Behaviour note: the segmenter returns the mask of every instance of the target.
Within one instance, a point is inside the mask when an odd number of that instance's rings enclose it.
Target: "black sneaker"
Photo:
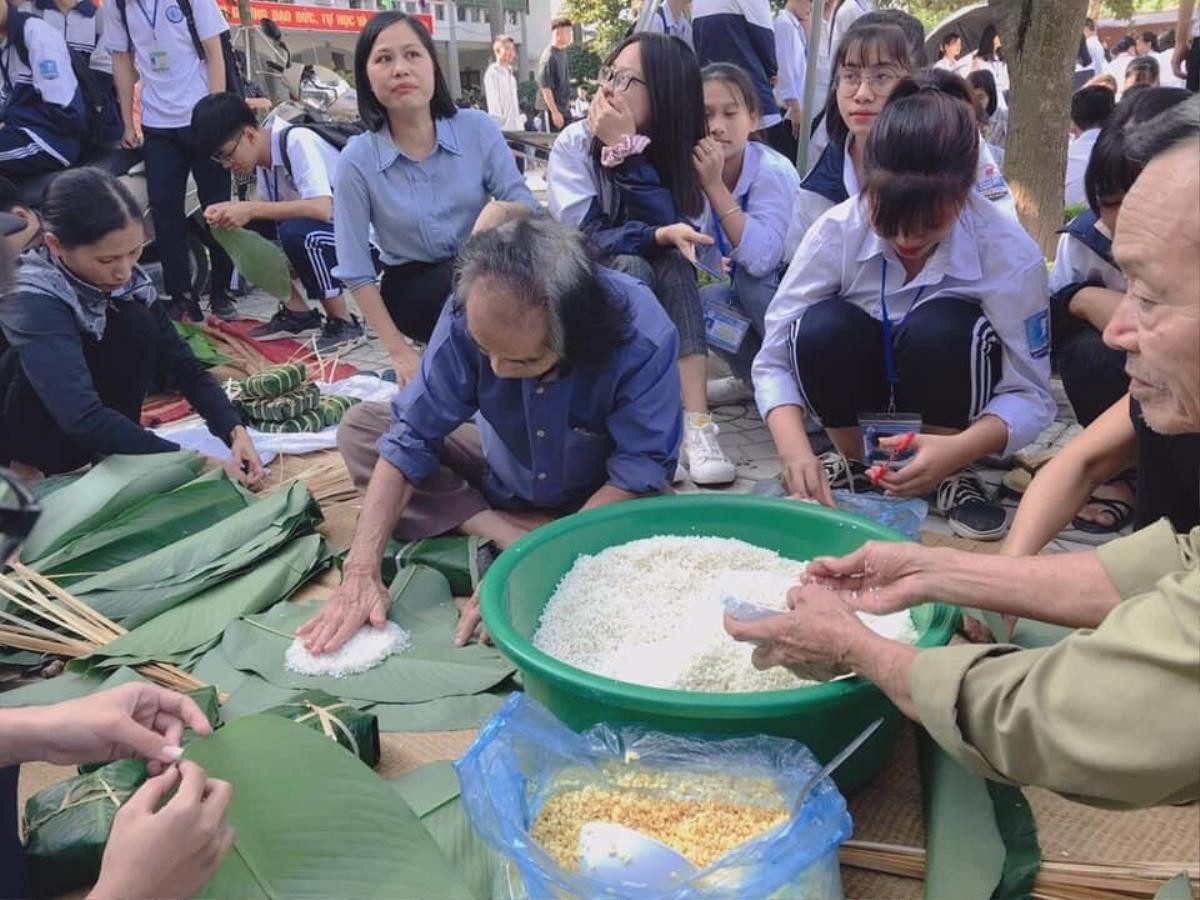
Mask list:
[[[874,489],[867,472],[867,467],[860,461],[851,459],[835,450],[820,455],[820,459],[826,479],[831,489],[844,489],[856,493],[868,492]]]
[[[327,316],[321,334],[316,343],[316,351],[323,355],[348,350],[364,342],[365,338],[364,330],[358,318],[352,315],[349,320]]]
[[[235,321],[239,319],[239,315],[235,304],[231,298],[224,293],[210,295],[209,304],[209,308],[212,314],[224,321]]]
[[[199,304],[194,298],[188,297],[182,299],[171,295],[167,295],[160,299],[168,315],[172,320],[183,322],[201,322],[205,319]]]
[[[293,339],[306,337],[319,333],[322,327],[322,315],[316,310],[310,310],[303,314],[294,312],[282,304],[270,320],[252,329],[249,333],[250,337],[257,340],[273,340],[289,338]]]
[[[947,517],[952,532],[961,537],[981,541],[999,541],[1007,531],[1007,515],[1003,507],[989,496],[986,487],[978,474],[968,468],[943,480],[937,489],[934,510]]]

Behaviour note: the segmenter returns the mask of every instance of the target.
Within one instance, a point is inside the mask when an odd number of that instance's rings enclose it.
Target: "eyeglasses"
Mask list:
[[[599,79],[602,84],[610,84],[616,92],[625,92],[631,84],[636,83],[645,86],[646,82],[629,70],[622,70],[604,67],[599,70]]]
[[[234,156],[242,140],[245,136],[244,129],[239,135],[231,148],[227,150],[219,150],[210,158],[216,163],[223,166],[227,166],[231,164]]]
[[[842,68],[837,74],[839,89],[857,90],[865,80],[873,92],[879,92],[885,90],[903,76],[895,70],[884,70],[866,71],[855,68]]]

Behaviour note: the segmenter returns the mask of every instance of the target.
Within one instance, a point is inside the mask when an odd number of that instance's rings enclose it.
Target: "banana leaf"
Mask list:
[[[497,553],[492,544],[476,536],[444,536],[413,541],[405,544],[395,553],[395,563],[398,569],[419,565],[423,565],[441,572],[448,580],[452,594],[456,596],[471,596]]]
[[[458,617],[445,577],[426,567],[405,568],[391,586],[392,606],[388,617],[410,633],[412,647],[369,671],[340,678],[301,675],[284,669],[284,656],[296,630],[316,612],[314,607],[281,604],[267,612],[231,623],[220,646],[227,660],[238,669],[254,672],[277,686],[307,689],[319,688],[337,696],[388,703],[416,703],[452,696],[479,694],[501,683],[515,670],[511,663],[494,648],[476,644],[455,648],[452,641]]]
[[[49,476],[28,483],[27,488],[39,503],[57,491],[72,484],[82,477],[83,473],[79,472],[72,472]]]
[[[471,824],[462,801],[459,780],[449,761],[435,761],[391,781],[392,788],[413,810],[461,877],[479,900],[487,900],[493,896],[493,882],[501,861],[479,836]]]
[[[0,694],[0,708],[51,704],[81,698],[100,690],[105,690],[133,681],[148,682],[148,680],[131,668],[121,668],[111,673],[84,673],[68,671],[53,678],[38,681]]]
[[[419,703],[377,703],[369,706],[369,710],[378,718],[380,730],[384,732],[416,732],[461,730],[477,728],[501,707],[511,691],[507,681],[501,686],[485,692],[472,695],[450,696]]]
[[[247,281],[270,294],[281,302],[287,301],[291,291],[291,279],[288,261],[282,250],[273,242],[254,232],[244,228],[223,229],[214,227],[210,232],[230,257],[234,264]]]
[[[352,704],[319,690],[301,692],[281,705],[266,710],[264,714],[280,716],[302,725],[332,740],[353,754],[369,767],[373,768],[378,765],[381,753],[378,720],[374,714],[362,711]]]
[[[39,896],[58,895],[76,888],[93,884],[98,876],[104,851],[116,812],[147,778],[146,766],[141,760],[118,760],[89,773],[75,776],[45,789],[29,799],[25,807],[26,854],[35,894]]]
[[[197,895],[236,900],[263,898],[395,897],[400,898],[469,898],[473,895],[411,809],[372,770],[320,734],[275,716],[250,716],[227,725],[211,737],[191,743],[184,755],[204,768],[210,776],[231,782],[235,790],[228,817],[238,836],[215,877]]]
[[[297,482],[254,503],[222,521],[159,550],[103,573],[86,578],[72,585],[73,593],[100,613],[132,629],[193,596],[253,566],[295,536],[311,532],[322,519],[321,511],[304,484]]]
[[[193,479],[204,466],[204,458],[193,451],[108,457],[74,482],[53,492],[42,501],[42,516],[26,540],[21,559],[31,565],[79,536],[101,527],[126,509],[147,497],[172,490]]]
[[[43,574],[53,577],[59,585],[67,587],[91,575],[101,573],[138,559],[219,522],[247,507],[252,501],[249,494],[225,474],[222,469],[213,476],[203,476],[169,492],[148,497],[123,512],[101,527],[83,535],[40,559],[34,567]]]
[[[294,689],[276,686],[252,673],[240,671],[228,663],[219,644],[201,655],[189,671],[199,680],[215,686],[228,696],[222,707],[223,717],[227,722],[264,711],[288,701],[301,692]]]
[[[211,368],[215,366],[227,364],[230,360],[216,348],[216,346],[199,325],[190,322],[176,321],[174,325],[176,331],[195,357],[205,366]]]
[[[216,641],[229,623],[240,616],[258,612],[286,598],[307,581],[314,572],[328,564],[331,556],[322,538],[314,534],[295,539],[247,571],[214,586],[161,613],[72,665],[88,668],[109,668],[120,665],[135,665],[154,660],[179,664],[198,648],[206,648]]]
[[[919,745],[925,807],[927,860],[925,878],[925,897],[935,900],[945,897],[993,897],[1001,900],[1029,896],[1042,860],[1033,815],[1019,788],[990,782],[972,773],[947,754],[921,729]]]

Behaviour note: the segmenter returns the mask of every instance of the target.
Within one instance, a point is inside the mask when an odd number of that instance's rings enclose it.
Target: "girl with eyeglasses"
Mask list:
[[[702,230],[713,238],[728,270],[729,281],[704,286],[700,293],[706,314],[733,312],[750,323],[736,350],[715,349],[728,361],[734,377],[710,383],[708,397],[716,405],[748,399],[752,392],[749,382],[751,364],[762,340],[765,313],[779,285],[784,259],[784,243],[797,201],[800,180],[792,161],[754,137],[760,117],[757,93],[750,78],[741,68],[724,62],[708,65],[702,71],[708,136],[695,146],[695,165],[710,208]]]
[[[230,475],[254,490],[264,477],[261,461],[237,413],[222,389],[179,336],[152,282],[136,263],[147,240],[142,211],[128,190],[111,175],[96,168],[79,168],[61,174],[48,184],[40,206],[44,232],[44,249],[22,255],[10,288],[0,300],[0,326],[10,346],[0,359],[0,463],[18,464],[22,472],[49,475],[70,471],[109,455],[166,452],[180,448],[140,426],[141,407],[147,394],[164,375],[204,419],[213,435],[230,447],[231,455],[225,466]]]
[[[675,325],[680,337],[679,366],[686,425],[680,460],[697,484],[728,484],[736,478],[736,469],[721,449],[708,408],[705,325],[697,281],[698,252],[718,261],[713,238],[700,231],[707,205],[693,157],[696,145],[706,134],[704,99],[699,67],[692,49],[679,38],[644,32],[629,36],[608,58],[586,121],[570,124],[552,146],[547,175],[548,204],[553,217],[584,230],[603,263],[649,284]]]
[[[903,31],[896,25],[882,23],[856,26],[846,36],[835,52],[829,98],[826,105],[829,142],[818,161],[802,182],[800,200],[787,243],[789,257],[795,251],[804,235],[820,216],[834,206],[859,193],[865,174],[865,150],[868,134],[898,83],[912,71],[909,44]],[[989,199],[1001,203],[1012,218],[1016,219],[1015,206],[999,167],[985,146],[978,153],[977,189]],[[938,70],[944,77],[954,77],[950,73]]]
[[[898,83],[865,142],[863,191],[824,214],[807,233],[766,315],[766,335],[753,367],[756,400],[782,458],[785,487],[792,496],[832,505],[831,488],[869,489],[875,484],[893,496],[934,496],[933,509],[947,517],[954,533],[982,541],[1002,537],[1007,519],[970,465],[989,454],[1013,454],[1052,423],[1056,409],[1049,387],[1050,340],[1047,277],[1041,251],[1023,229],[975,190],[979,138],[966,84],[942,71],[928,70]],[[805,432],[805,410],[818,417],[837,450],[818,459]],[[904,416],[900,434],[872,441],[869,425],[885,423],[888,412]],[[883,463],[868,470],[865,459]]]

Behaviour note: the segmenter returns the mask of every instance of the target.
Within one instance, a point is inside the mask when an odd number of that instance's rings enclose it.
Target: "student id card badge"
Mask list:
[[[713,303],[705,305],[704,314],[706,340],[709,345],[730,353],[736,353],[741,346],[750,327],[750,321],[726,305]]]
[[[863,441],[864,461],[868,467],[883,464],[894,470],[901,468],[910,460],[915,451],[907,447],[893,447],[881,446],[879,442],[883,438],[896,437],[907,434],[919,434],[922,426],[922,418],[919,414],[888,412],[859,415],[859,423]]]
[[[170,69],[170,63],[169,56],[166,50],[156,48],[152,48],[148,52],[151,71],[158,73],[168,72]]]

